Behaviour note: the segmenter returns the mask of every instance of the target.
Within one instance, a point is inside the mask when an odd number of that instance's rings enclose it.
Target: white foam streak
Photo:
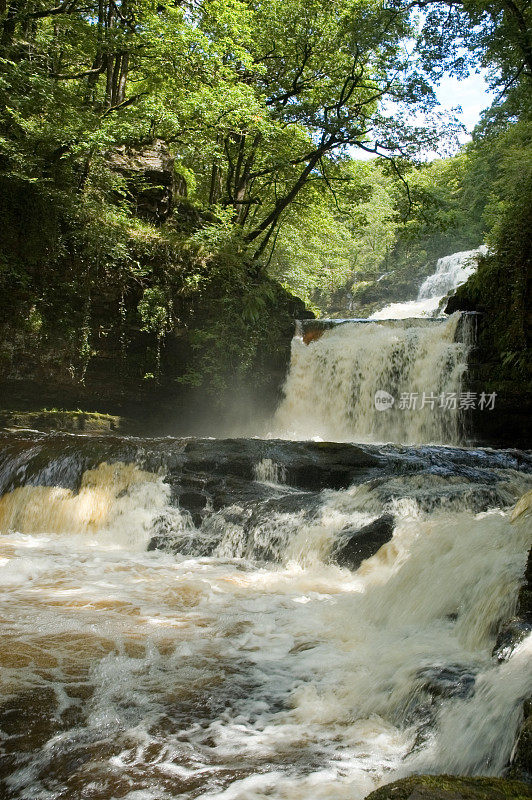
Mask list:
[[[257,481],[276,485],[279,484],[284,484],[286,480],[286,469],[283,465],[275,463],[272,459],[265,458],[255,465],[254,470],[255,478]]]

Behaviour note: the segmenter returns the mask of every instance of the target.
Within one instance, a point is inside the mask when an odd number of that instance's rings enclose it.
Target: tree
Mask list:
[[[216,123],[218,145],[212,167],[209,198],[234,207],[236,221],[244,226],[246,243],[259,243],[254,257],[261,256],[278,227],[282,216],[310,179],[328,182],[332,163],[355,146],[388,158],[411,155],[435,147],[443,132],[434,119],[416,127],[405,124],[406,113],[433,112],[436,100],[430,87],[403,46],[404,38],[415,33],[407,19],[373,3],[348,0],[290,0],[252,4],[247,46],[253,67],[241,69],[240,82],[251,90],[253,114],[246,108],[240,118],[230,115]]]
[[[490,87],[499,91],[498,101],[505,98],[510,91],[516,90],[524,81],[529,89],[532,78],[532,10],[528,0],[414,0],[410,2],[394,1],[396,12],[409,14],[414,10],[422,10],[422,27],[418,48],[425,67],[437,79],[447,72],[462,77],[471,69],[482,67],[487,70]]]

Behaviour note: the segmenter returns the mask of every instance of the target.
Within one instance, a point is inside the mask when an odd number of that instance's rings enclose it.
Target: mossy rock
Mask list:
[[[524,720],[521,726],[508,776],[511,779],[532,781],[532,698],[529,698],[524,704],[523,708],[524,712]]]
[[[517,800],[523,800],[527,798],[532,798],[532,787],[522,782],[498,778],[478,777],[460,777],[445,775],[431,776],[427,775],[409,777],[384,786],[371,793],[365,800]]]
[[[47,431],[51,430],[73,432],[100,433],[121,431],[124,427],[124,420],[118,416],[93,412],[54,410],[42,410],[32,412],[0,411],[0,424],[5,427],[11,427]]]

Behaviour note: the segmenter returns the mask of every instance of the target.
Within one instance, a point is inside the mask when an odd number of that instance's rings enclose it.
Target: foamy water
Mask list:
[[[426,278],[419,289],[417,299],[409,301],[389,304],[382,309],[373,313],[369,318],[377,320],[403,319],[421,317],[433,317],[444,314],[441,309],[443,299],[455,289],[465,283],[470,276],[476,271],[479,256],[484,255],[488,252],[487,247],[483,245],[477,249],[459,252],[440,258],[437,262],[435,273]]]
[[[424,443],[459,443],[461,439],[460,420],[460,397],[463,377],[467,369],[467,357],[469,346],[468,319],[457,313],[442,322],[420,320],[348,323],[335,326],[307,345],[301,336],[296,334],[293,339],[290,365],[284,388],[284,397],[276,413],[272,426],[274,434],[289,439],[321,439],[333,441]],[[378,391],[385,391],[393,397],[393,407],[383,410],[376,407],[375,398]],[[450,396],[455,398],[454,407],[446,407],[446,400]],[[461,334],[456,335],[461,322]]]
[[[499,665],[490,657],[498,624],[512,613],[532,536],[528,507],[511,523],[508,507],[531,484],[530,477],[508,468],[493,491],[494,503],[505,507],[474,513],[467,492],[442,504],[443,479],[437,473],[418,477],[406,475],[320,494],[316,512],[310,519],[298,512],[275,512],[257,524],[252,535],[273,543],[276,560],[266,563],[244,555],[243,534],[230,511],[213,512],[198,531],[187,513],[172,505],[166,477],[129,464],[103,464],[84,473],[78,491],[31,485],[8,492],[0,502],[0,591],[3,772],[7,798],[164,800],[174,797],[289,800],[362,798],[381,783],[414,771],[498,774],[510,755],[520,714],[520,703],[531,687],[526,665],[531,643],[525,640],[506,664]],[[347,527],[358,528],[387,510],[396,516],[394,538],[354,572],[335,566],[330,557],[338,534]],[[193,541],[216,534],[215,550],[208,558],[145,549],[163,520],[167,533]],[[272,459],[257,462],[256,479],[278,485],[287,477]],[[430,690],[444,668],[454,675],[447,695]]]

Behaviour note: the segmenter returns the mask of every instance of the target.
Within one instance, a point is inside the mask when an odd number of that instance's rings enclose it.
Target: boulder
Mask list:
[[[356,570],[364,560],[372,556],[386,543],[392,538],[395,522],[393,515],[385,514],[367,525],[357,530],[349,529],[342,532],[342,541],[334,556],[334,560],[341,566],[345,566],[352,570]]]
[[[444,775],[419,775],[402,779],[381,787],[367,796],[366,800],[524,800],[524,798],[532,798],[532,787],[524,783],[499,778],[485,777],[467,777]]]

